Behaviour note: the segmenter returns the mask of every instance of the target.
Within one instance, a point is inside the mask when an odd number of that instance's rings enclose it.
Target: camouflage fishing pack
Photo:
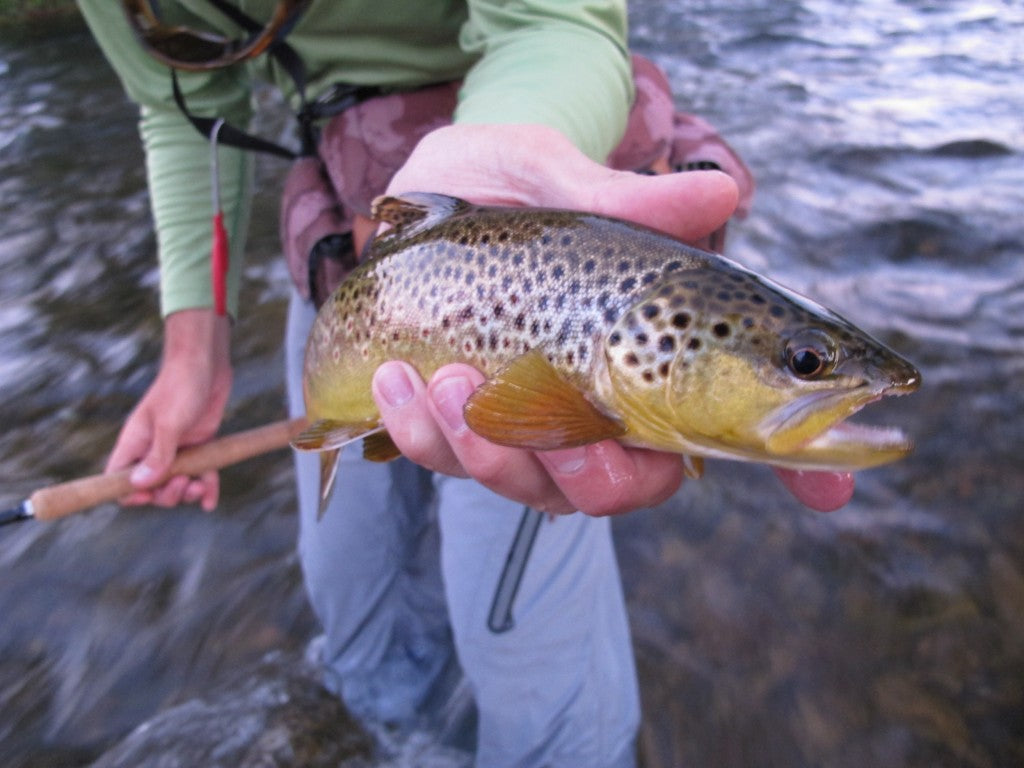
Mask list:
[[[282,199],[280,225],[282,247],[292,279],[302,296],[319,305],[358,263],[352,233],[355,214],[369,216],[373,199],[384,192],[392,177],[426,134],[451,122],[460,82],[452,82],[413,90],[383,94],[357,102],[329,120],[320,133],[317,155],[297,158],[286,179]],[[646,58],[634,55],[632,61],[636,95],[622,140],[606,161],[611,168],[646,173],[672,172],[713,168],[726,172],[738,183],[740,194],[738,215],[747,213],[754,188],[753,178],[746,166],[709,123],[692,115],[677,112],[667,79],[660,69]],[[724,227],[697,245],[710,250],[722,250]]]

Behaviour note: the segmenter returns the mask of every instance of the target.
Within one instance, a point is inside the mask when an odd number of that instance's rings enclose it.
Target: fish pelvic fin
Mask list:
[[[402,237],[427,229],[452,216],[470,210],[475,206],[459,198],[433,193],[412,192],[397,196],[380,196],[374,199],[371,206],[371,216],[374,220],[389,224],[393,227],[392,235]]]
[[[560,374],[540,350],[533,350],[513,360],[495,376],[482,384],[468,399],[464,413],[467,425],[476,433],[493,443],[535,450],[549,450],[584,445],[624,435],[627,430],[622,423],[600,411],[579,389]]]
[[[380,430],[366,435],[363,441],[363,457],[367,460],[377,462],[387,462],[399,457],[401,453],[386,430],[382,428]]]

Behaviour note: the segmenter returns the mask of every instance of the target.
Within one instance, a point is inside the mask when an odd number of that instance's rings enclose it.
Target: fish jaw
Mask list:
[[[809,393],[787,403],[774,411],[758,426],[767,451],[774,457],[770,463],[788,468],[851,471],[880,465],[900,459],[913,450],[913,443],[903,431],[897,428],[872,426],[846,421],[866,406],[887,396],[907,394],[917,389],[917,380],[881,388],[861,384],[839,389],[829,389]]]

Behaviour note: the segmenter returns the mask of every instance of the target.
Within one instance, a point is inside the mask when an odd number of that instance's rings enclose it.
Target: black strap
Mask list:
[[[298,152],[224,123],[220,127],[217,138],[220,143],[242,149],[262,152],[289,159],[316,154],[317,140],[316,120],[338,114],[352,106],[382,93],[382,88],[339,83],[312,104],[306,97],[306,70],[300,56],[284,39],[299,18],[298,13],[288,24],[284,25],[266,51],[293,80],[300,102],[300,108],[296,115],[299,124],[300,148]],[[210,139],[218,119],[197,116],[188,110],[178,81],[177,72],[172,69],[172,88],[175,101],[180,110],[201,135]],[[261,31],[263,26],[226,0],[207,0],[218,10],[242,28],[254,33]]]
[[[529,556],[544,516],[542,512],[526,507],[523,512],[518,529],[511,546],[493,598],[487,621],[488,629],[495,634],[500,634],[511,630],[515,624],[512,610],[515,598],[525,571]]]

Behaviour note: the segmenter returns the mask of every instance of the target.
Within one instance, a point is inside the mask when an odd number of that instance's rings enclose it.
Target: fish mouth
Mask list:
[[[774,411],[759,427],[774,464],[799,469],[823,469],[837,471],[849,471],[871,467],[897,460],[913,450],[913,441],[899,428],[853,423],[847,420],[868,405],[887,397],[907,394],[917,389],[918,380],[910,380],[878,388],[865,383],[840,389],[821,390],[803,395]]]

